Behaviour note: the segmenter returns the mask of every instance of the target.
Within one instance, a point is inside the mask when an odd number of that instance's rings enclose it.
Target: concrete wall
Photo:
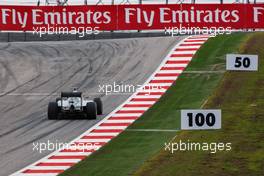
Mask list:
[[[79,37],[77,33],[77,35],[69,34],[56,34],[50,35],[46,34],[41,37],[39,35],[30,33],[23,33],[25,32],[20,33],[16,33],[14,32],[10,33],[4,32],[0,32],[0,42],[5,42],[34,41],[57,41],[78,40],[85,40],[106,39],[125,38],[129,38],[150,37],[154,37],[165,36],[164,32],[100,32],[102,33],[95,35],[96,34],[86,35],[83,37]]]

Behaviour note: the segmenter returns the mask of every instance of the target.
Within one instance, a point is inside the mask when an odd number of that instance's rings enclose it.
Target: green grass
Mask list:
[[[158,102],[138,120],[124,132],[105,146],[86,159],[82,161],[62,174],[60,176],[85,176],[89,175],[104,176],[117,176],[130,175],[134,173],[143,165],[142,174],[144,175],[145,168],[152,167],[152,161],[149,165],[147,164],[150,158],[157,155],[164,147],[164,143],[171,140],[177,133],[175,132],[138,132],[130,130],[132,129],[179,129],[180,109],[187,108],[200,108],[201,106],[214,91],[220,81],[223,77],[223,73],[212,73],[208,74],[204,73],[200,74],[190,73],[183,73],[177,81]],[[248,34],[232,34],[234,35],[220,36],[210,39],[199,51],[187,69],[187,71],[206,71],[211,70],[215,71],[224,70],[225,54],[230,52],[234,53],[238,52],[241,44],[248,38]],[[158,171],[154,170],[158,175]]]
[[[241,45],[240,50],[241,53],[258,54],[260,60],[258,72],[230,72],[226,73],[220,84],[215,91],[206,104],[204,108],[215,108],[222,109],[222,129],[215,131],[197,131],[181,132],[172,142],[186,141],[189,140],[199,142],[228,142],[232,143],[232,150],[228,152],[226,151],[217,152],[215,155],[208,152],[178,152],[171,154],[165,151],[161,151],[146,162],[134,175],[137,176],[170,176],[174,175],[189,176],[197,175],[216,176],[264,176],[264,98],[264,50],[263,46],[264,38],[264,33],[256,33],[254,34],[249,34],[246,42]]]

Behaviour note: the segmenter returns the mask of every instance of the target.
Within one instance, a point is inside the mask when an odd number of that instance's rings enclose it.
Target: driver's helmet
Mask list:
[[[73,92],[78,92],[77,88],[73,88]]]

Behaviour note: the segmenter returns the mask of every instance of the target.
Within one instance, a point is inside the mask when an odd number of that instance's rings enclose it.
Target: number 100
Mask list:
[[[194,116],[196,117],[193,117],[193,113],[187,113],[189,123],[189,127],[193,127],[194,122],[195,123],[197,127],[198,126],[200,127],[205,125],[205,122],[207,126],[211,127],[215,125],[216,119],[214,114],[213,113],[209,113],[205,115],[201,113],[198,113]]]

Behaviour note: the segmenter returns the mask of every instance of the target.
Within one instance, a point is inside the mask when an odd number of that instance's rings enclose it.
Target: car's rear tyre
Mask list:
[[[48,119],[52,120],[57,119],[58,119],[59,108],[58,107],[57,102],[50,102],[48,106]]]
[[[95,102],[88,102],[86,105],[86,112],[87,110],[86,114],[88,119],[96,119],[97,115],[97,107]]]
[[[97,107],[97,113],[98,115],[102,115],[103,113],[103,106],[102,102],[100,98],[94,98],[94,102],[96,103]]]

